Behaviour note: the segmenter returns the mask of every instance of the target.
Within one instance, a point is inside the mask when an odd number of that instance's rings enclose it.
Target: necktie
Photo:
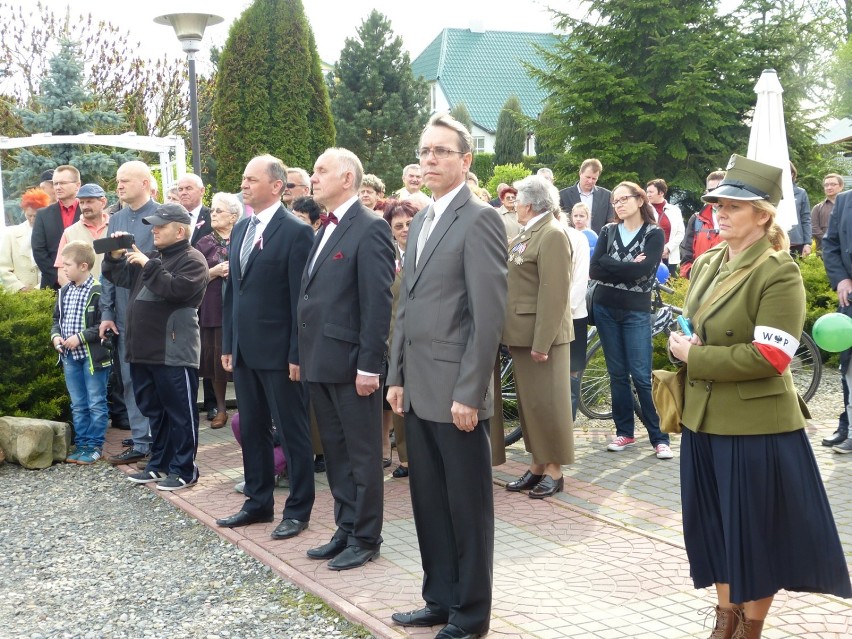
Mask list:
[[[417,241],[416,254],[415,258],[417,267],[419,267],[421,254],[427,240],[435,215],[433,207],[431,204],[425,216],[425,220]]]
[[[250,220],[241,248],[240,255],[240,261],[241,271],[244,272],[248,258],[253,248],[257,225],[259,224],[259,218],[254,214]]]
[[[328,224],[332,224],[337,225],[339,221],[333,212],[328,214],[321,214],[320,217],[321,222],[324,227],[328,225]]]

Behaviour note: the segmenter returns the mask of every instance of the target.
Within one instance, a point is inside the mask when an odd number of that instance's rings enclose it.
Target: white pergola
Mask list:
[[[186,173],[186,153],[184,140],[176,135],[164,137],[140,136],[132,132],[116,135],[97,135],[91,132],[74,135],[54,135],[50,133],[42,133],[20,138],[0,137],[0,150],[6,150],[36,146],[65,145],[94,145],[121,148],[155,153],[159,154],[164,193]],[[3,201],[2,181],[0,181],[0,227],[5,227],[5,211]]]

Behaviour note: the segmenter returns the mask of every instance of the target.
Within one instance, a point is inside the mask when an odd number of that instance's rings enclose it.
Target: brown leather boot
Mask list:
[[[732,639],[760,639],[762,630],[764,624],[764,620],[754,620],[746,618],[744,613],[736,633]]]
[[[732,608],[722,608],[716,605],[715,609],[716,619],[714,630],[708,639],[733,639],[735,633],[738,629],[741,615],[741,609],[736,607]]]

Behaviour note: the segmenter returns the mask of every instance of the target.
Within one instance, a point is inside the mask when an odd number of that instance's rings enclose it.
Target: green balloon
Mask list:
[[[812,336],[817,345],[822,349],[829,352],[842,352],[852,347],[852,317],[839,313],[830,313],[820,317],[813,325]]]

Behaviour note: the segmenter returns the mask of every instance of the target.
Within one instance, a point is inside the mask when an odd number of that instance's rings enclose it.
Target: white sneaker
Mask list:
[[[673,453],[669,445],[662,443],[657,445],[655,449],[656,453],[656,457],[659,459],[673,459]]]

